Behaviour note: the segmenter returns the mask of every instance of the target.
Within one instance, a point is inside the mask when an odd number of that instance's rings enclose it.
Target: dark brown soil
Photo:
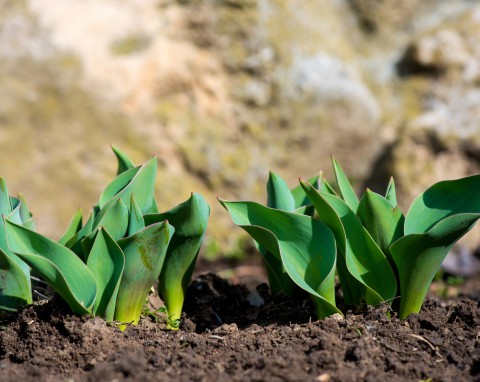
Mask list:
[[[158,323],[150,316],[145,316],[137,327],[128,327],[124,332],[98,318],[71,316],[62,303],[56,300],[28,307],[20,313],[4,317],[0,333],[0,381],[59,381],[309,381],[459,381],[480,380],[480,318],[478,284],[474,284],[467,296],[445,300],[429,297],[422,312],[402,322],[390,315],[388,307],[380,306],[361,313],[348,313],[345,318],[335,317],[316,322],[309,298],[293,302],[281,297],[272,300],[264,283],[253,290],[241,285],[233,285],[210,273],[197,278],[189,290],[183,327],[177,332],[167,331],[163,322]]]

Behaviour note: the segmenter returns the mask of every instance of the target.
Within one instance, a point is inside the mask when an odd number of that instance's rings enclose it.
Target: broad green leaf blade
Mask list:
[[[109,184],[101,196],[99,201],[99,205],[101,209],[113,198],[117,199],[120,198],[127,205],[130,201],[131,194],[133,194],[142,213],[152,210],[154,201],[153,196],[157,167],[157,159],[154,157],[142,166],[128,170],[117,176],[113,182]]]
[[[274,296],[282,291],[292,298],[295,293],[297,288],[288,275],[279,257],[267,251],[262,245],[258,245],[258,249],[262,255],[266,268],[271,292]],[[267,204],[269,207],[287,211],[295,211],[295,200],[288,186],[283,178],[273,172],[270,172],[267,184]]]
[[[1,215],[5,216],[11,213],[12,209],[10,198],[8,193],[8,189],[5,181],[3,177],[0,177],[0,217]]]
[[[273,172],[269,172],[269,178],[267,184],[267,197],[268,195],[267,203],[268,207],[274,208],[287,211],[293,211],[296,207],[294,198],[288,186],[283,178]]]
[[[389,250],[390,245],[398,239],[403,236],[404,216],[398,206],[394,206],[382,196],[367,189],[359,204],[357,215],[366,229],[374,240],[378,246],[391,262],[392,266],[394,265],[391,260],[391,256]]]
[[[0,249],[4,251],[4,252],[11,260],[15,262],[22,271],[24,275],[28,278],[28,282],[30,286],[30,269],[28,265],[12,252],[9,250],[8,245],[5,228],[5,218],[0,218]],[[15,215],[14,211],[7,217]]]
[[[21,225],[30,230],[34,230],[35,226],[32,214],[30,212],[22,195],[23,194],[19,194],[19,198],[14,197],[10,197],[10,201],[12,208],[11,213],[7,215],[7,219],[17,224]]]
[[[97,216],[93,224],[92,231],[90,234],[81,240],[81,244],[84,262],[88,260],[89,254],[96,238],[99,228],[103,227],[107,230],[114,240],[118,240],[124,237],[127,231],[128,225],[128,209],[122,201],[121,199],[112,199],[100,212]]]
[[[259,246],[258,250],[260,251],[264,265],[266,270],[271,294],[275,296],[282,292],[287,296],[291,298],[295,298],[299,291],[297,284],[292,279],[287,272],[278,254],[274,254],[267,250],[263,246]]]
[[[298,286],[293,281],[288,274],[283,265],[280,257],[268,251],[265,247],[261,246],[258,242],[254,241],[256,248],[260,252],[266,271],[271,295],[275,296],[282,293],[291,298],[295,298],[300,290]]]
[[[125,264],[125,257],[122,251],[116,242],[108,233],[103,226],[99,230],[88,258],[87,265],[96,280],[97,290],[95,302],[93,306],[93,311],[94,315],[105,317],[107,321],[112,321],[114,317],[117,297],[122,276]]]
[[[365,299],[368,304],[373,305],[393,299],[396,295],[397,283],[394,272],[388,260],[358,219],[355,214],[344,201],[335,196],[318,192],[310,185],[302,183],[310,199],[316,208],[319,215],[320,220],[325,219],[325,223],[331,228],[342,251],[343,248],[345,259],[345,266],[350,274],[365,287]],[[339,219],[343,228],[344,235],[342,238],[342,231],[338,223]],[[356,286],[352,286],[352,293],[355,293]],[[337,220],[333,216],[332,209],[337,216]],[[325,204],[330,205],[328,209]]]
[[[291,190],[291,193],[293,197],[295,202],[295,207],[297,211],[300,207],[305,207],[311,205],[311,203],[300,184]],[[319,189],[319,175],[310,178],[308,181],[311,185],[317,189]],[[308,210],[305,210],[306,213],[311,212],[311,210],[306,209]]]
[[[90,213],[89,217],[84,225],[72,238],[68,240],[65,246],[70,249],[82,259],[86,260],[88,253],[84,253],[81,243],[84,238],[91,234],[94,220],[93,213]]]
[[[111,147],[113,151],[116,156],[118,164],[117,175],[118,175],[126,171],[136,167],[132,160],[122,151],[116,147],[112,145],[111,146]]]
[[[131,236],[145,227],[145,223],[144,218],[141,211],[136,202],[133,193],[130,200],[130,206],[128,218],[128,223],[127,236]]]
[[[117,241],[125,256],[125,267],[118,294],[115,315],[115,320],[125,323],[130,323],[137,324],[139,320],[141,312],[149,291],[156,281],[159,276],[165,257],[168,245],[175,230],[168,222],[162,222],[148,226],[134,235]]]
[[[166,220],[175,227],[175,232],[169,245],[164,263],[161,272],[158,286],[160,295],[165,303],[170,321],[174,321],[180,319],[185,295],[192,276],[198,253],[202,243],[207,225],[210,212],[210,208],[202,196],[196,193],[192,193],[191,197],[185,202],[162,214],[150,215],[145,215],[144,219],[147,226],[155,223],[161,222]]]
[[[333,167],[337,182],[338,187],[343,200],[352,211],[356,212],[357,208],[358,208],[359,200],[352,186],[338,162],[332,157]]]
[[[313,205],[306,205],[298,208],[293,211],[294,213],[299,214],[305,215],[312,216],[314,215],[315,209]]]
[[[328,226],[332,231],[336,239],[338,253],[336,265],[344,297],[345,304],[353,305],[358,304],[365,295],[365,285],[356,279],[348,269],[346,259],[351,257],[350,253],[351,249],[347,244],[346,234],[341,220],[334,208],[321,196],[326,193],[320,193],[310,184],[300,180],[300,185],[302,186],[312,202],[319,216],[319,220]]]
[[[396,188],[395,184],[394,179],[395,178],[391,177],[387,186],[386,194],[385,197],[394,207],[398,205],[397,201],[396,192]]]
[[[11,214],[6,215],[5,218],[14,223],[19,225],[23,225],[22,222],[20,211],[21,202],[17,199],[13,199],[14,205],[15,206],[10,213]],[[18,202],[18,203],[16,202],[17,200]]]
[[[100,212],[95,219],[91,230],[94,231],[101,227],[105,227],[114,240],[118,240],[124,237],[128,227],[128,209],[123,200],[120,198],[116,199],[112,199]],[[129,199],[127,203],[131,203]]]
[[[399,315],[402,320],[412,313],[419,312],[433,278],[450,249],[463,235],[469,231],[480,217],[479,213],[463,213],[451,216],[442,220],[425,233],[407,235],[397,241],[389,248],[398,270],[400,279],[400,306]]]
[[[338,194],[328,181],[325,179],[323,179],[322,182],[321,186],[319,189],[321,192],[336,196],[338,196]]]
[[[241,227],[270,252],[281,258],[287,272],[294,282],[301,288],[308,292],[314,298],[319,319],[335,313],[341,313],[335,306],[334,282],[336,249],[333,235],[326,225],[311,217],[269,208],[253,202],[232,202],[220,201],[230,214],[235,224]]]
[[[6,220],[5,227],[9,249],[17,255],[42,277],[68,304],[74,313],[81,314],[90,313],[96,296],[96,285],[94,277],[87,267],[72,251],[58,243],[13,223]]]
[[[27,305],[32,303],[32,297],[30,275],[27,266],[27,272],[18,264],[21,263],[26,264],[12,253],[8,254],[1,249],[0,250],[0,310],[15,311],[20,307]]]
[[[143,211],[142,210],[143,214],[154,214],[159,213],[159,211],[155,197],[152,194],[152,200],[151,205],[147,210]]]
[[[101,195],[98,204],[98,210],[103,209],[104,206],[114,198],[132,182],[132,180],[137,174],[140,170],[142,166],[139,166],[125,171],[115,177],[115,179],[109,184],[107,186]]]
[[[8,249],[8,246],[5,229],[5,218],[16,224],[22,225],[20,213],[21,201],[16,198],[9,198],[12,204],[13,210],[5,217],[0,218],[0,285],[0,309],[11,310],[16,310],[16,307],[32,302],[32,296],[30,274],[30,267],[16,255]]]
[[[72,218],[66,230],[62,236],[58,241],[59,244],[66,245],[67,242],[71,239],[72,239],[75,234],[79,232],[82,227],[82,220],[83,216],[82,211],[81,209],[78,209],[75,214]]]
[[[476,175],[460,179],[440,182],[433,185],[415,199],[410,208],[406,216],[405,227],[405,235],[416,233],[422,233],[426,232],[443,219],[449,216],[462,213],[480,213],[480,199],[479,195],[480,185],[480,175]]]
[[[20,214],[22,221],[22,225],[26,228],[31,230],[35,230],[35,224],[34,220],[33,215],[29,209],[24,197],[22,193],[19,193],[18,196],[19,201],[21,202],[20,207]]]
[[[5,217],[0,217],[0,249],[3,253],[0,268],[0,305],[6,310],[10,305],[10,309],[14,309],[16,303],[19,302],[18,298],[22,299],[28,303],[32,303],[32,298],[30,274],[30,269],[28,265],[16,255],[8,249],[8,245],[5,228]],[[21,201],[18,199],[14,202],[15,208],[7,217],[20,221],[20,207]]]

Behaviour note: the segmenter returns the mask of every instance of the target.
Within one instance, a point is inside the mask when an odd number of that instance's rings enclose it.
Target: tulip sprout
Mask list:
[[[260,248],[267,248],[262,252],[268,270],[272,292],[282,289],[287,291],[292,289],[291,283],[306,291],[313,297],[319,319],[340,311],[335,306],[333,278],[336,271],[339,278],[345,302],[350,305],[366,304],[375,305],[384,302],[392,305],[401,319],[420,310],[432,280],[452,246],[475,225],[480,216],[480,198],[477,193],[480,186],[480,175],[436,183],[415,199],[405,217],[397,204],[395,185],[392,177],[383,196],[367,189],[360,200],[337,160],[332,159],[337,185],[337,191],[322,177],[319,182],[307,182],[300,180],[300,186],[295,189],[295,193],[304,197],[302,210],[295,204],[286,184],[278,175],[270,176],[268,187],[268,207],[251,202],[229,202],[220,200],[236,224],[252,236]],[[270,264],[275,264],[276,274],[283,274],[277,270],[284,270],[289,279],[273,278]],[[314,215],[303,215],[309,204],[316,210]]]
[[[28,265],[10,250],[7,244],[5,222],[8,220],[33,230],[35,227],[32,216],[22,195],[17,198],[9,196],[5,180],[0,177],[0,211],[1,215],[0,224],[0,309],[10,311],[15,311],[20,307],[32,303],[32,297],[30,271]]]
[[[137,324],[150,289],[159,278],[159,293],[164,300],[168,317],[168,327],[177,330],[185,295],[205,232],[209,214],[209,207],[201,195],[193,193],[187,201],[160,215],[153,195],[158,161],[154,157],[141,166],[135,166],[128,156],[116,148],[113,149],[118,161],[117,177],[107,186],[84,224],[82,224],[82,211],[77,211],[61,239],[55,242],[21,225],[21,221],[6,217],[4,229],[10,252],[37,272],[67,303],[75,314],[91,314],[103,317],[110,321],[119,321],[121,330],[128,324]]]

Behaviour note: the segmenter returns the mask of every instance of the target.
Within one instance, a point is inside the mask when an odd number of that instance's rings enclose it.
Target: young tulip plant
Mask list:
[[[317,213],[312,217],[292,212],[291,208],[270,208],[251,202],[234,202],[220,201],[230,214],[234,222],[241,227],[272,254],[295,284],[309,293],[313,299],[319,319],[340,311],[336,308],[334,289],[334,274],[338,274],[346,304],[355,305],[365,302],[373,306],[383,302],[392,305],[401,319],[420,311],[430,285],[443,260],[456,242],[472,228],[480,217],[480,175],[436,183],[415,199],[406,215],[398,208],[394,180],[390,180],[384,196],[367,189],[360,200],[339,164],[333,158],[333,165],[338,191],[322,178],[319,186],[300,180],[300,187]],[[275,188],[278,197],[289,199],[289,190],[284,185]]]
[[[273,208],[304,215],[313,216],[314,209],[302,188],[298,186],[290,190],[285,182],[281,177],[270,171],[267,186],[267,206]],[[288,274],[281,260],[257,241],[258,249],[262,255],[267,273],[271,291],[273,295],[283,292],[289,297],[293,297],[298,294],[299,288],[293,281]],[[318,182],[319,176],[314,176],[308,181],[313,185],[318,188]]]
[[[57,243],[18,224],[10,219],[5,219],[5,228],[9,249],[40,275],[67,303],[75,314],[91,314],[103,317],[108,321],[118,321],[122,330],[129,324],[137,324],[148,294],[154,284],[159,280],[159,293],[165,303],[169,328],[178,329],[186,290],[190,281],[198,253],[205,233],[210,209],[201,195],[193,193],[187,201],[164,213],[159,213],[154,196],[154,187],[158,161],[154,158],[138,167],[120,150],[113,148],[118,160],[118,175],[106,188],[101,195],[97,205],[93,208],[86,222],[82,226],[82,214],[80,210],[76,213],[65,233]]]
[[[32,303],[32,294],[30,272],[29,266],[17,256],[9,250],[7,243],[5,227],[5,220],[7,219],[27,228],[33,230],[35,229],[33,218],[28,208],[22,195],[20,193],[18,198],[9,196],[5,180],[0,176],[0,212],[1,216],[0,223],[0,310],[12,311],[16,311],[18,308]]]

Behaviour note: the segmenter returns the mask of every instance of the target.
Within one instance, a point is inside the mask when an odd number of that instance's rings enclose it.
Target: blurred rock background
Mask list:
[[[22,191],[35,214],[39,231],[58,238],[78,206],[87,211],[116,172],[116,161],[108,145],[115,144],[141,163],[154,154],[159,158],[157,198],[161,209],[168,209],[186,199],[191,191],[203,192],[213,207],[208,237],[210,249],[221,247],[223,252],[235,251],[240,230],[232,228],[229,218],[214,198],[265,200],[265,185],[269,168],[277,172],[294,185],[298,177],[308,177],[322,169],[331,178],[330,154],[334,154],[354,180],[359,192],[366,186],[382,191],[391,173],[396,179],[404,211],[415,196],[437,180],[469,175],[480,171],[480,2],[471,0],[129,0],[0,0],[0,175],[5,177],[12,193]]]

